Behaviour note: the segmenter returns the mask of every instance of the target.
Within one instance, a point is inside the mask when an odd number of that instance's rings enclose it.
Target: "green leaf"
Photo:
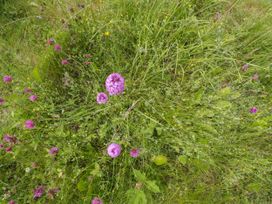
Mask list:
[[[159,193],[160,191],[159,185],[158,187],[155,182],[156,181],[146,181],[146,185],[147,189],[148,189],[153,192],[155,193]]]
[[[91,175],[99,177],[103,176],[102,175],[102,173],[100,167],[98,163],[95,163],[95,168],[91,171]]]
[[[84,180],[82,179],[78,182],[77,186],[78,190],[82,192],[86,190],[87,190],[88,186],[88,183]]]
[[[41,76],[40,76],[38,67],[35,67],[32,72],[32,74],[35,80],[36,79],[37,81],[41,81]]]
[[[220,100],[222,101],[218,101],[215,106],[220,109],[223,110],[225,110],[231,108],[232,104],[228,101],[226,101]]]
[[[187,157],[184,155],[182,155],[178,157],[178,161],[183,165],[185,165],[187,162]]]
[[[133,171],[135,176],[138,181],[142,182],[146,182],[147,180],[146,176],[138,170],[134,169]]]
[[[262,185],[259,183],[250,183],[247,187],[248,190],[252,192],[258,192],[262,189]]]
[[[148,203],[147,200],[145,193],[141,190],[135,189],[132,189],[128,190],[126,194],[127,194],[127,203],[130,204],[146,204]]]
[[[231,94],[231,88],[229,87],[224,87],[226,88],[222,88],[219,92],[219,95],[222,96],[229,96],[227,95]]]
[[[157,166],[163,165],[167,163],[167,157],[163,155],[157,155],[159,156],[155,156],[153,159],[153,162],[157,165],[159,165]]]

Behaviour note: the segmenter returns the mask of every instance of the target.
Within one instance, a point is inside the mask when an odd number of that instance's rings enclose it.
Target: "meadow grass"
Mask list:
[[[94,197],[99,197],[106,203],[120,204],[185,203],[271,203],[271,129],[272,19],[272,3],[268,0],[170,0],[90,0],[16,1],[1,0],[0,5],[0,75],[13,75],[13,84],[0,83],[1,96],[6,102],[0,107],[1,135],[9,134],[17,136],[18,142],[9,154],[0,149],[0,192],[1,204],[13,199],[18,203],[90,203]],[[124,94],[110,97],[107,104],[97,105],[96,98],[97,92],[105,92],[105,79],[113,72],[121,73],[126,80]],[[33,190],[40,185],[44,186],[46,191],[53,188],[61,188],[55,197],[44,195],[37,201],[33,201]],[[114,160],[107,155],[107,147],[112,141],[122,146],[122,154]],[[38,101],[30,102],[23,90],[29,86],[38,97]],[[63,49],[58,53],[46,41],[52,37]],[[28,119],[35,121],[36,127],[32,130],[25,130],[23,123]],[[130,158],[129,151],[133,148],[140,148],[139,158]],[[48,151],[54,145],[60,150],[56,157],[49,156]],[[257,114],[249,113],[252,107],[257,107]],[[67,59],[70,63],[62,66],[61,59]],[[245,72],[241,68],[246,64],[250,66]]]

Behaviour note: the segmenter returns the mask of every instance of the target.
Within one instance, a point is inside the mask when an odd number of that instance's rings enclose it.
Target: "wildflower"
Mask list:
[[[100,198],[96,197],[92,200],[91,204],[103,204],[103,202]]]
[[[53,45],[55,42],[54,38],[49,38],[47,41],[48,46],[49,45]]]
[[[62,65],[66,65],[69,64],[68,60],[66,59],[62,59],[61,63]]]
[[[259,78],[259,76],[256,72],[252,77],[253,82],[254,81],[257,81]]]
[[[42,186],[40,186],[35,189],[34,190],[34,196],[33,197],[35,200],[41,197],[42,197],[42,196],[44,193],[44,187]]]
[[[97,94],[97,98],[96,99],[98,104],[103,104],[107,103],[108,99],[108,97],[105,93],[101,92]]]
[[[61,45],[57,44],[54,46],[54,50],[57,52],[60,52],[62,49]]]
[[[49,189],[47,194],[48,198],[52,200],[60,190],[59,188],[52,188],[54,189]]]
[[[107,91],[109,92],[109,95],[117,95],[123,92],[124,90],[124,86],[125,82],[124,78],[119,74],[117,73],[113,73],[111,74],[107,77],[107,78],[105,83]]]
[[[5,101],[3,98],[0,98],[0,105],[3,105]]]
[[[138,157],[140,152],[140,150],[135,148],[130,151],[130,156],[134,158]]]
[[[93,62],[87,61],[83,63],[86,65],[89,65]]]
[[[38,97],[36,96],[38,95],[31,95],[29,98],[29,100],[33,102],[36,101]]]
[[[53,147],[49,150],[49,154],[53,155],[53,156],[57,155],[58,151],[59,153],[59,148],[55,147]]]
[[[246,71],[248,70],[249,66],[249,64],[244,64],[241,69],[241,70],[245,72]]]
[[[8,147],[5,149],[7,153],[10,152],[12,152],[12,147],[10,147],[12,146]]]
[[[28,94],[32,93],[32,89],[30,88],[25,88],[24,91],[24,93]]]
[[[6,83],[11,83],[13,79],[12,78],[11,76],[7,75],[3,77],[3,81]]]
[[[10,200],[8,204],[15,204],[17,203],[13,200]]]
[[[0,149],[3,149],[4,147],[4,145],[2,144],[0,144]]]
[[[84,54],[85,59],[86,58],[90,58],[91,56],[91,54]]]
[[[25,123],[25,128],[28,129],[33,129],[35,126],[34,122],[31,120],[26,120]]]
[[[121,151],[121,146],[119,144],[113,143],[109,145],[107,149],[108,155],[113,158],[118,157],[120,155]]]
[[[26,173],[28,173],[32,170],[28,167],[26,167],[25,170]]]
[[[6,134],[5,136],[4,134],[3,140],[8,143],[16,143],[17,139],[16,137]]]
[[[257,113],[258,110],[257,107],[253,107],[250,109],[250,113],[254,114]]]
[[[104,36],[108,36],[106,37],[110,36],[110,32],[109,31],[105,31],[107,32],[104,32]]]

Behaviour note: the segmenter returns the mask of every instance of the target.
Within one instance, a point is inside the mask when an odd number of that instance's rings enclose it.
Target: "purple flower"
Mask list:
[[[252,77],[253,82],[254,81],[257,81],[259,78],[259,76],[256,72]]]
[[[54,50],[57,52],[60,52],[62,49],[61,45],[57,44],[54,46]]]
[[[113,158],[118,157],[120,155],[121,151],[121,146],[119,144],[113,143],[109,145],[107,149],[108,155]]]
[[[103,204],[103,202],[100,198],[96,197],[94,198],[93,199],[91,203],[92,204]]]
[[[34,190],[34,196],[33,197],[35,200],[41,197],[42,197],[42,196],[44,193],[44,187],[42,186],[40,186],[35,189]]]
[[[47,40],[47,44],[49,45],[53,45],[55,42],[54,38],[51,38]]]
[[[8,75],[7,75],[3,77],[3,81],[6,83],[8,83],[12,82],[12,77]]]
[[[5,149],[7,153],[12,152],[12,147],[10,147],[12,146],[8,147]]]
[[[134,158],[138,157],[140,152],[140,150],[135,148],[130,151],[130,156]]]
[[[23,93],[30,94],[32,93],[32,89],[30,88],[25,88],[24,91],[25,92]]]
[[[107,103],[108,99],[108,98],[107,94],[106,94],[102,92],[100,92],[99,94],[98,92],[96,99],[98,104],[103,104]]]
[[[245,72],[246,71],[248,70],[249,66],[249,64],[244,64],[241,69],[241,70]]]
[[[17,139],[16,137],[6,134],[5,136],[4,134],[3,140],[8,143],[16,143]]]
[[[252,107],[250,110],[250,113],[254,113],[253,114],[257,113],[258,109],[256,107]]]
[[[38,95],[31,95],[29,98],[29,100],[33,102],[36,101],[38,97],[36,96]]]
[[[8,204],[15,204],[17,203],[13,200],[10,200]]]
[[[0,149],[3,149],[4,147],[4,145],[2,144],[0,144]]]
[[[110,74],[107,78],[105,83],[107,91],[109,92],[109,95],[117,95],[123,92],[124,90],[125,81],[123,77],[119,74],[117,73],[114,73]]]
[[[66,65],[70,63],[69,62],[67,59],[62,59],[61,63],[62,65]]]
[[[54,156],[59,152],[59,148],[55,147],[53,147],[49,150],[49,154],[53,155]]]
[[[0,98],[0,105],[3,105],[5,101],[3,98]]]
[[[28,129],[33,129],[35,126],[34,122],[31,120],[26,120],[25,123],[25,128]]]

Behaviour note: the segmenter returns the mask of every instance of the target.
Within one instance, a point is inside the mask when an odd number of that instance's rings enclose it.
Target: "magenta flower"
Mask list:
[[[12,152],[12,146],[8,147],[5,149],[7,153]]]
[[[107,103],[108,99],[108,98],[107,94],[106,94],[102,92],[100,92],[99,94],[98,92],[96,99],[98,104],[103,104]]]
[[[245,72],[246,71],[248,70],[249,66],[249,64],[244,64],[241,69],[241,70]]]
[[[140,152],[140,150],[135,148],[130,151],[130,156],[134,158],[138,157]]]
[[[121,152],[121,146],[119,144],[113,143],[109,145],[107,149],[108,155],[113,158],[115,158],[119,156]]]
[[[33,129],[35,126],[34,122],[31,120],[26,120],[25,123],[25,128],[28,129]]]
[[[59,150],[60,149],[56,147],[52,147],[49,151],[49,155],[50,154],[54,156],[58,154]]]
[[[257,113],[258,109],[256,107],[252,107],[250,110],[250,113],[254,113],[253,114]]]
[[[13,136],[6,134],[5,136],[4,134],[3,140],[8,143],[16,143],[17,139],[15,136]]]
[[[254,81],[257,81],[259,78],[259,76],[256,72],[252,77],[253,82]]]
[[[13,200],[10,200],[8,204],[15,204],[17,203]]]
[[[0,98],[0,105],[3,105],[5,101],[3,98]]]
[[[30,88],[25,88],[24,91],[25,92],[23,93],[30,94],[32,93],[32,89]]]
[[[38,95],[31,95],[29,98],[29,100],[33,102],[36,101],[38,97],[36,96]]]
[[[119,74],[117,73],[114,73],[110,74],[107,78],[105,83],[107,91],[109,92],[109,95],[117,95],[123,92],[124,90],[125,82],[124,78]]]
[[[35,189],[34,190],[34,196],[33,197],[35,200],[41,197],[42,197],[42,196],[44,193],[44,187],[42,186],[40,186]]]
[[[3,77],[3,81],[6,83],[11,83],[12,81],[12,77],[8,75],[7,75]]]
[[[4,147],[4,145],[2,144],[0,144],[0,149],[3,149]]]
[[[92,204],[103,204],[103,202],[100,198],[96,197],[94,198],[93,199],[91,203]]]
[[[49,45],[53,45],[55,42],[54,38],[51,38],[47,40],[47,44]]]
[[[60,52],[62,49],[61,45],[57,44],[54,46],[54,50],[57,52]]]
[[[66,65],[70,63],[69,62],[67,59],[62,59],[61,63],[62,65]]]

